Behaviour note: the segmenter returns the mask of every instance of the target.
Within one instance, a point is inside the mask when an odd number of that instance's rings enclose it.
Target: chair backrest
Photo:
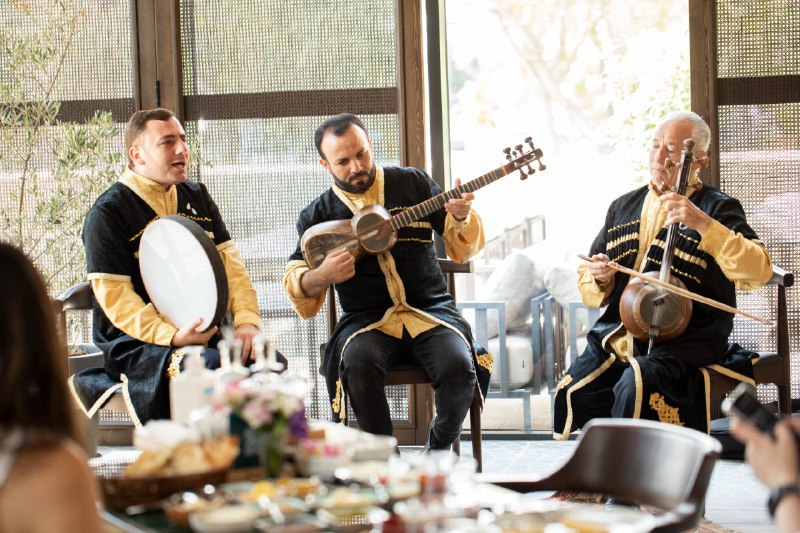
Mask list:
[[[528,479],[518,476],[484,476],[484,480],[521,492],[553,490],[606,495],[619,499],[657,508],[666,512],[657,517],[654,532],[684,531],[697,524],[704,510],[704,500],[713,467],[721,452],[721,446],[717,440],[695,430],[648,420],[626,419],[593,419],[584,427],[573,455],[556,471],[540,479]]]
[[[550,476],[553,482],[562,485],[559,489],[605,494],[667,510],[673,509],[689,499],[699,497],[700,505],[705,494],[713,465],[721,452],[721,446],[717,440],[697,431],[655,421],[627,419],[594,419],[585,426],[574,454],[562,468]]]
[[[53,301],[53,309],[57,316],[57,329],[64,351],[68,354],[69,341],[67,333],[67,326],[66,313],[71,310],[82,311],[92,310],[92,290],[89,281],[84,281],[69,288],[57,296]],[[80,346],[88,353],[84,355],[69,355],[69,374],[88,368],[103,366],[104,361],[102,353],[94,345],[86,344]]]
[[[53,301],[53,309],[57,317],[57,325],[58,333],[63,345],[67,346],[66,310],[92,310],[92,304],[91,298],[92,292],[90,284],[87,280],[69,288],[57,296]]]

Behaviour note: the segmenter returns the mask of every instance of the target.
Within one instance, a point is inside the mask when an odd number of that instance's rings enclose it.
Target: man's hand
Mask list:
[[[191,345],[205,345],[216,332],[218,328],[215,326],[204,332],[200,331],[199,327],[203,320],[200,316],[194,322],[178,330],[174,335],[171,341],[171,346],[175,347],[179,347]]]
[[[709,228],[713,219],[708,215],[702,211],[687,198],[674,192],[670,192],[662,195],[658,198],[667,214],[666,224],[671,225],[677,223],[681,223],[688,227],[697,231],[704,237]]]
[[[786,418],[781,420],[774,428],[775,438],[759,429],[751,423],[734,417],[731,426],[731,433],[738,440],[746,445],[745,458],[751,466],[755,474],[766,486],[771,488],[783,485],[798,483],[798,452],[799,454],[796,433],[800,431],[800,420]]]
[[[444,206],[445,211],[454,216],[457,220],[462,221],[466,219],[470,212],[471,208],[470,206],[475,197],[473,193],[463,193],[460,199],[450,199]],[[461,184],[461,180],[457,178],[455,181],[455,187],[459,187]]]
[[[607,282],[615,275],[616,271],[605,263],[610,260],[608,256],[604,254],[597,254],[591,257],[594,261],[588,263],[588,270],[598,284],[603,284]]]
[[[259,334],[259,330],[255,325],[249,324],[242,324],[237,327],[234,333],[236,339],[240,339],[242,343],[241,361],[243,365],[247,364],[248,360],[254,360],[255,355],[253,347],[253,338]]]
[[[352,278],[355,274],[355,258],[345,248],[332,252],[326,256],[322,263],[316,268],[305,273],[301,279],[301,286],[306,296],[310,297],[314,297],[324,291],[332,284],[340,283]]]
[[[355,259],[346,249],[342,249],[332,252],[326,256],[322,263],[316,270],[317,272],[326,283],[326,287],[329,285],[343,282],[351,278],[355,275]]]

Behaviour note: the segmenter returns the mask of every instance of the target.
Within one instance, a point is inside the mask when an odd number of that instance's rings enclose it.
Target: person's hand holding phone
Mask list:
[[[797,442],[796,434],[800,432],[800,420],[787,418],[780,421],[773,428],[774,437],[758,428],[753,424],[736,416],[732,421],[731,432],[734,437],[746,445],[745,459],[751,466],[757,478],[768,487],[772,488],[784,485],[796,484],[800,475],[800,453]]]

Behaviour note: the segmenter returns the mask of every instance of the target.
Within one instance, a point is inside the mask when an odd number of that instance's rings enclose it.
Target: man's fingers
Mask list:
[[[189,328],[189,329],[194,331],[197,332],[201,332],[200,327],[203,321],[203,317],[197,317],[191,324]]]

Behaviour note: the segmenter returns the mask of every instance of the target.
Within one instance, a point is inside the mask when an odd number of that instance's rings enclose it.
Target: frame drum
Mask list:
[[[228,285],[223,263],[214,243],[201,226],[184,216],[173,215],[160,218],[149,224],[142,235],[139,251],[139,265],[146,291],[157,311],[179,329],[190,324],[199,317],[203,319],[199,329],[204,331],[220,323],[226,311],[228,302]]]

